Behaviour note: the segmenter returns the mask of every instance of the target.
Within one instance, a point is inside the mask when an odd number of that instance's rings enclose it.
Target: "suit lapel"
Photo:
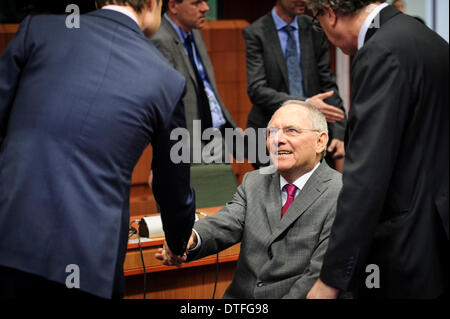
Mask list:
[[[304,187],[289,208],[283,217],[279,221],[277,226],[273,232],[272,230],[272,236],[270,242],[272,242],[279,236],[292,224],[306,212],[309,208],[323,193],[327,188],[325,182],[329,180],[329,178],[325,177],[326,164],[322,163],[308,180]]]
[[[264,31],[266,42],[268,47],[268,51],[275,60],[279,68],[287,88],[289,88],[288,72],[287,69],[286,64],[282,50],[280,42],[276,28],[275,23],[270,13],[266,17],[267,21],[264,25]]]
[[[262,199],[266,204],[266,212],[267,218],[269,222],[270,229],[273,234],[280,222],[281,216],[281,212],[282,208],[281,203],[280,178],[279,172],[275,172],[277,173],[272,174],[272,177],[269,183],[269,187],[268,198]]]
[[[305,96],[308,96],[308,92],[311,92],[309,82],[308,80],[312,77],[309,76],[311,66],[316,66],[314,55],[314,46],[312,37],[312,33],[310,31],[311,26],[306,23],[306,20],[301,19],[299,15],[298,19],[299,33],[299,38],[301,57],[301,66],[303,78],[303,85]]]
[[[376,21],[378,17],[380,24],[380,26],[382,26],[389,20],[395,16],[399,14],[401,14],[401,12],[397,10],[397,9],[390,5],[385,8],[381,10],[378,16],[374,18],[374,21]],[[364,42],[365,43],[381,28],[377,27],[373,27],[368,29]]]
[[[196,77],[195,72],[190,61],[190,59],[185,50],[184,45],[181,41],[179,36],[177,32],[172,26],[169,21],[168,21],[164,18],[163,17],[162,22],[165,28],[169,31],[174,42],[177,54],[180,59],[182,59],[195,86],[198,86]]]

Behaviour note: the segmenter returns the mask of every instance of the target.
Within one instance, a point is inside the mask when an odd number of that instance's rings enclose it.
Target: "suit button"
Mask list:
[[[258,282],[257,285],[258,288],[260,288],[264,286],[264,283],[262,282]]]

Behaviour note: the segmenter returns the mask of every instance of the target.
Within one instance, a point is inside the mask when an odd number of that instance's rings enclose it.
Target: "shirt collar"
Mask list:
[[[279,31],[287,25],[289,25],[281,18],[280,18],[276,12],[275,7],[272,10],[272,16],[274,20],[277,31]],[[297,15],[291,24],[288,24],[296,29],[295,30],[299,29],[298,28],[298,24]]]
[[[184,30],[176,24],[170,19],[166,13],[164,14],[164,18],[168,20],[171,24],[173,28],[174,28],[183,44],[190,33],[192,36],[192,31],[191,31],[188,33],[184,32]]]
[[[101,9],[113,10],[114,11],[119,12],[129,17],[139,25],[139,23],[136,15],[122,6],[116,5],[105,5],[107,6],[103,6]]]
[[[384,8],[388,6],[388,3],[384,3],[375,7],[371,13],[368,16],[363,24],[358,37],[358,50],[359,50],[363,47],[367,32],[372,23],[375,18]],[[373,4],[362,10],[367,10],[370,6],[374,6]]]
[[[320,165],[320,161],[311,171],[303,175],[299,178],[293,183],[292,184],[296,186],[299,190],[302,190],[304,187],[306,183],[315,171]],[[283,187],[288,184],[291,184],[287,182],[284,177],[280,175],[280,190],[283,190]]]

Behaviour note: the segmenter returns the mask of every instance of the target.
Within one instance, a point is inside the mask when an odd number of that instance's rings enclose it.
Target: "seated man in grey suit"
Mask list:
[[[320,272],[334,218],[337,198],[341,188],[341,174],[329,167],[323,159],[328,140],[327,125],[324,115],[312,105],[299,101],[287,101],[273,116],[268,126],[267,146],[270,150],[271,159],[276,165],[277,171],[267,174],[262,173],[263,169],[248,173],[231,201],[224,206],[216,215],[196,221],[188,247],[188,254],[182,258],[169,256],[170,251],[166,246],[155,255],[167,265],[179,265],[182,261],[197,259],[219,252],[241,241],[241,248],[236,270],[232,282],[224,294],[224,298],[305,298]]]
[[[220,139],[215,138],[212,140],[193,135],[197,132],[201,134],[208,128],[214,128],[224,133],[224,128],[234,128],[238,127],[219,96],[212,64],[208,55],[202,34],[199,30],[203,28],[205,21],[205,16],[209,8],[206,0],[165,0],[165,13],[159,30],[152,39],[155,45],[179,73],[186,77],[187,87],[183,101],[185,106],[185,113],[187,125],[191,138],[191,158],[193,153],[197,154],[210,142],[216,142]],[[201,163],[223,162],[225,149],[221,154],[203,154]],[[201,126],[197,129],[193,126],[195,120],[201,120]]]
[[[334,160],[345,157],[344,140],[346,123],[342,101],[339,94],[335,79],[330,69],[329,47],[328,42],[324,33],[313,28],[312,18],[304,14],[306,6],[303,1],[295,0],[277,0],[272,11],[259,19],[250,26],[244,29],[243,33],[246,43],[248,93],[250,99],[254,105],[248,117],[248,127],[256,128],[265,128],[272,115],[284,101],[291,99],[305,100],[319,109],[326,117],[329,124],[330,143],[328,147],[327,163],[334,168]],[[255,168],[265,163],[256,163]]]

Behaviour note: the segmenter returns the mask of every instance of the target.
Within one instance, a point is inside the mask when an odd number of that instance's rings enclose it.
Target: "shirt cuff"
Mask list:
[[[201,246],[201,238],[198,233],[195,229],[192,229],[195,234],[197,238],[197,245],[193,248],[188,251],[189,252],[194,252],[198,250]]]

